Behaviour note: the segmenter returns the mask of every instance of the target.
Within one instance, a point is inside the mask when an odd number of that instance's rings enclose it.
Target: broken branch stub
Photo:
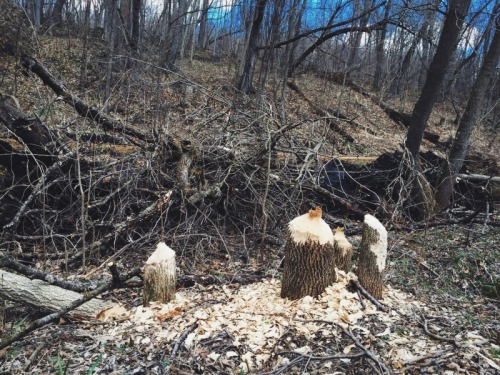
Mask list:
[[[374,216],[367,214],[364,220],[362,238],[360,246],[360,251],[359,260],[357,268],[357,273],[360,284],[372,295],[378,299],[382,299],[382,294],[384,282],[384,271],[386,263],[387,251],[387,232],[385,228]]]
[[[281,297],[295,300],[307,296],[318,297],[330,285],[336,282],[335,264],[334,237],[330,228],[321,217],[322,212],[319,207],[303,215],[296,218],[289,223],[288,236],[285,249],[284,272],[281,293]]]
[[[176,273],[175,252],[164,243],[160,242],[156,249],[146,262],[144,269],[144,283],[143,300],[144,306],[148,306],[151,301],[156,301],[162,303],[167,303],[174,297],[176,288]]]
[[[345,236],[344,232],[344,228],[337,227],[334,237],[335,263],[337,268],[346,272],[346,273],[350,271],[352,267],[352,246]]]

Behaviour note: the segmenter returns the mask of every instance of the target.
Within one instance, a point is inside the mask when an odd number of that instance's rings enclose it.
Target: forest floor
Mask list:
[[[199,240],[194,248],[189,241],[178,253],[179,276],[197,275],[211,280],[179,289],[173,302],[143,308],[140,288],[115,290],[100,297],[121,303],[121,308],[107,313],[98,323],[66,319],[43,327],[0,352],[0,374],[20,373],[35,374],[168,374],[307,374],[500,374],[500,216],[493,202],[489,212],[481,212],[468,224],[445,220],[415,225],[400,218],[385,221],[389,232],[386,291],[381,301],[389,310],[381,311],[347,287],[354,274],[339,272],[338,281],[317,299],[307,298],[292,302],[279,299],[284,230],[274,230],[275,244],[267,243],[259,258],[245,234],[214,233],[214,227],[205,228],[198,220],[190,233],[175,233],[181,237],[202,233],[208,240]],[[277,124],[252,115],[279,111],[278,90],[268,86],[260,98],[236,96],[231,86],[234,68],[231,58],[213,56],[208,51],[180,64],[180,72],[160,76],[153,70],[118,72],[108,105],[110,115],[139,128],[157,129],[195,140],[201,145],[221,144],[242,153],[255,147],[252,125],[264,131]],[[401,149],[407,129],[393,121],[371,98],[307,72],[294,81],[314,104],[331,112],[338,111],[352,119],[339,124],[355,140],[350,142],[320,121],[309,104],[293,90],[287,90],[286,123],[302,123],[289,133],[290,144],[314,152],[319,163],[341,156],[375,158]],[[0,65],[5,73],[0,84],[0,92],[16,86],[15,95],[26,113],[34,114],[53,126],[92,128],[34,78],[23,77],[13,61],[0,56]],[[81,47],[76,39],[46,37],[42,42],[38,59],[77,93]],[[0,338],[6,338],[44,314],[16,303],[4,301],[0,307]],[[103,80],[103,46],[94,42],[88,74],[91,88],[82,94],[84,99],[97,105]],[[474,134],[471,151],[498,166],[500,159],[497,134],[482,126]],[[428,128],[445,140],[454,137],[456,110],[445,101],[433,113]],[[344,225],[356,259],[362,223],[343,212],[326,211],[329,225]],[[115,158],[137,152],[136,145],[88,145],[94,158]],[[140,250],[122,253],[118,262],[127,269],[141,265],[155,246],[151,243]],[[70,271],[69,278],[78,280],[90,272],[97,281],[110,277],[101,258],[98,263]],[[385,100],[404,113],[410,111],[415,92]],[[63,276],[59,260],[33,262],[32,266]],[[309,203],[301,195],[284,218],[289,219],[304,210]],[[277,152],[276,174],[289,162],[285,147]],[[425,140],[423,148],[445,158],[445,151]],[[485,172],[482,164],[475,173]],[[225,237],[219,243],[211,239]]]

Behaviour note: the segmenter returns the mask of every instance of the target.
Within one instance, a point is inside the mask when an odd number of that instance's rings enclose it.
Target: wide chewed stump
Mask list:
[[[319,207],[303,215],[296,218],[289,223],[289,231],[285,249],[284,272],[281,293],[281,297],[295,300],[307,296],[317,297],[330,285],[336,281],[335,264],[335,254],[333,244],[333,234],[330,228],[321,218],[322,211]]]
[[[164,243],[160,242],[156,249],[146,262],[144,269],[144,283],[143,300],[144,306],[148,306],[151,301],[156,301],[162,303],[167,303],[174,297],[176,288],[176,275],[175,270],[176,266],[175,259],[175,252]]]
[[[362,239],[360,246],[360,251],[359,260],[357,268],[357,273],[360,284],[374,297],[378,299],[382,299],[382,293],[384,282],[384,271],[386,263],[387,251],[387,232],[385,228],[374,216],[367,214],[364,219]]]
[[[337,268],[346,272],[346,273],[350,271],[352,267],[352,252],[353,254],[352,246],[346,238],[344,232],[344,228],[337,227],[334,237],[335,263]]]

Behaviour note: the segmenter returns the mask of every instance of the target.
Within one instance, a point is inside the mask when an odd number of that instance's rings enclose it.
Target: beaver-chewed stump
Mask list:
[[[321,218],[322,211],[319,207],[307,213],[296,218],[289,223],[288,236],[285,249],[284,272],[281,293],[281,297],[295,300],[307,296],[318,297],[330,285],[336,282],[334,241],[332,230]]]
[[[174,297],[176,288],[176,271],[175,252],[164,243],[160,242],[156,249],[146,262],[144,269],[144,281],[143,300],[144,306],[148,306],[150,302],[155,301],[161,303],[167,303]]]
[[[360,284],[374,297],[378,299],[382,299],[382,294],[384,283],[384,270],[386,265],[387,249],[387,232],[385,228],[374,216],[367,214],[364,219],[362,238],[360,246],[359,259],[357,267],[357,273]]]
[[[337,269],[345,271],[346,273],[350,271],[352,267],[352,256],[353,250],[352,246],[346,238],[344,232],[344,228],[338,227],[335,232],[334,239],[335,261]]]

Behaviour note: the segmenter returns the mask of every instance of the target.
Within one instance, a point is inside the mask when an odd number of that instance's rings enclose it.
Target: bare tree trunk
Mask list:
[[[200,22],[200,27],[198,37],[198,48],[204,50],[206,47],[207,38],[206,37],[206,33],[208,18],[208,14],[210,7],[210,0],[203,0],[203,4],[201,13]]]
[[[427,78],[419,98],[414,107],[412,114],[411,122],[404,145],[408,148],[415,160],[418,160],[418,155],[424,131],[443,82],[451,60],[458,44],[461,29],[470,4],[472,0],[451,0],[449,4],[449,8],[437,48],[436,53],[432,61]]]
[[[413,39],[411,44],[402,61],[401,66],[396,76],[396,80],[393,91],[394,94],[399,94],[402,90],[402,83],[406,81],[409,69],[411,65],[411,61],[416,50],[418,45],[426,35],[431,23],[432,13],[429,11],[427,11],[422,24],[418,31],[417,35]],[[437,8],[439,0],[434,0],[434,4]]]
[[[87,74],[88,52],[88,36],[90,25],[90,20],[91,0],[87,0],[86,3],[84,23],[82,55],[80,63],[80,78],[79,87],[80,95],[84,98],[84,92],[86,88],[87,84]]]
[[[491,78],[495,74],[495,69],[500,59],[500,15],[497,14],[495,24],[496,28],[493,40],[489,48],[470,94],[465,111],[459,125],[447,160],[444,165],[436,194],[436,198],[437,202],[440,207],[446,207],[450,201],[456,176],[459,172],[463,164],[467,150],[470,144],[473,130],[479,118],[484,101],[486,91]]]
[[[117,4],[117,0],[110,0],[110,3],[106,11],[109,24],[107,29],[108,31],[108,50],[106,74],[105,93],[105,99],[104,110],[107,111],[108,106],[108,102],[110,95],[113,67],[113,61],[115,46],[115,42],[116,28],[115,24]]]
[[[49,21],[53,24],[58,24],[62,23],[62,11],[66,2],[66,0],[56,0],[50,16],[51,20]]]
[[[131,41],[130,46],[134,55],[137,55],[140,47],[140,22],[141,18],[142,0],[133,0],[132,5],[132,14]]]
[[[412,186],[414,201],[419,211],[426,214],[435,208],[433,202],[429,202],[430,196],[428,183],[423,180],[420,172],[419,151],[425,129],[432,110],[436,102],[443,83],[451,60],[458,44],[461,29],[469,8],[471,0],[451,0],[436,52],[430,66],[425,83],[418,100],[415,105],[411,116],[408,131],[406,137],[405,146],[408,150],[410,154],[409,163],[407,167],[407,180],[413,181]]]
[[[4,271],[0,269],[0,295],[2,298],[29,305],[37,309],[41,309],[50,312],[55,312],[63,309],[68,306],[73,302],[82,298],[82,294],[55,286],[40,280],[32,280],[24,276]],[[95,319],[99,313],[116,305],[113,302],[96,299],[87,302],[69,313],[73,318]]]
[[[367,26],[370,16],[369,10],[371,2],[368,0],[355,0],[355,11],[354,16],[356,17],[363,13],[363,17],[362,17],[354,22],[353,27],[363,28]],[[348,59],[347,64],[349,70],[348,73],[355,71],[357,57],[361,44],[363,33],[359,31],[353,33],[353,41],[350,47],[350,51]]]
[[[261,26],[264,16],[267,0],[257,0],[257,2],[254,14],[253,21],[250,26],[250,30],[247,44],[243,52],[244,56],[243,61],[243,68],[238,77],[237,78],[237,88],[245,93],[250,93],[254,91],[253,85],[252,83],[257,61],[257,44],[259,39]]]
[[[384,54],[387,30],[387,23],[392,5],[392,0],[389,0],[386,6],[384,13],[384,24],[381,30],[377,32],[377,36],[376,55],[376,65],[373,84],[373,88],[376,92],[380,92],[382,88],[383,80],[383,75],[384,71],[383,67],[384,63]]]

